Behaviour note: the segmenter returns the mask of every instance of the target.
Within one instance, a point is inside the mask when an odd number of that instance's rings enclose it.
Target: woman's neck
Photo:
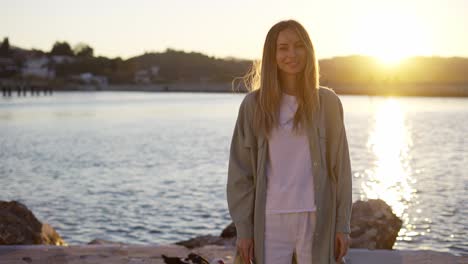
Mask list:
[[[295,75],[282,74],[284,75],[280,76],[280,86],[282,90],[282,92],[287,94],[289,95],[296,96],[297,82],[297,76]]]

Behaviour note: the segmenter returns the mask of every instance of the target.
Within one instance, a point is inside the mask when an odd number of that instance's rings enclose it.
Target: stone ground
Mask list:
[[[174,245],[156,246],[142,245],[87,245],[62,247],[41,245],[39,246],[0,246],[0,264],[16,264],[35,263],[55,264],[62,263],[73,264],[77,263],[92,264],[119,264],[123,263],[134,264],[140,263],[151,264],[164,264],[161,255],[184,257],[190,252],[194,252],[203,256],[208,259],[220,258],[224,259],[226,264],[232,264],[234,251],[232,247],[228,246],[207,246],[190,250],[182,246]],[[423,264],[432,263],[455,264],[468,264],[468,256],[455,256],[448,253],[429,251],[381,250],[351,249],[345,258],[347,264]]]

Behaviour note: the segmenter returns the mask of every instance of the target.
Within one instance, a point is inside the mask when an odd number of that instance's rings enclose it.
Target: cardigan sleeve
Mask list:
[[[227,201],[230,214],[237,230],[237,238],[253,238],[253,225],[255,187],[252,156],[255,141],[252,131],[252,125],[250,115],[247,110],[245,97],[240,106],[238,115],[234,130],[230,147],[230,152],[228,170],[228,175],[226,191],[227,191]]]
[[[340,116],[339,125],[338,148],[335,166],[333,169],[337,180],[337,205],[336,232],[350,233],[350,223],[352,203],[352,175],[349,151],[345,128],[343,114],[343,107],[341,102],[338,97],[338,103]]]

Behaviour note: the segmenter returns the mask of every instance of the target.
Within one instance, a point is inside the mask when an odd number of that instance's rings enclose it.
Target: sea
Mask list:
[[[227,169],[230,143],[239,107],[245,94],[212,93],[122,92],[55,92],[51,95],[0,97],[0,200],[6,201],[15,200],[25,204],[40,221],[51,224],[69,245],[86,244],[95,238],[133,244],[168,244],[202,235],[218,235],[231,221],[226,202]],[[458,255],[468,253],[468,98],[400,97],[340,95],[343,106],[353,174],[353,201],[380,198],[387,202],[403,223],[394,248],[408,250],[431,250],[449,252]]]

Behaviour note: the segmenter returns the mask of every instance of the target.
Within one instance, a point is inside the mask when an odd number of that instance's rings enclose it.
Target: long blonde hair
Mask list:
[[[286,29],[292,29],[297,33],[306,48],[307,53],[306,64],[304,69],[300,77],[296,95],[298,106],[294,119],[294,129],[296,132],[299,126],[304,127],[312,122],[312,116],[320,108],[318,91],[319,87],[319,68],[313,45],[307,32],[301,24],[294,20],[285,20],[274,25],[269,31],[266,37],[263,49],[263,56],[261,61],[254,61],[250,71],[242,78],[245,86],[249,91],[256,91],[256,106],[254,118],[254,130],[258,133],[262,133],[268,137],[272,129],[278,125],[278,115],[282,93],[279,83],[279,77],[276,59],[277,39],[280,32]]]

